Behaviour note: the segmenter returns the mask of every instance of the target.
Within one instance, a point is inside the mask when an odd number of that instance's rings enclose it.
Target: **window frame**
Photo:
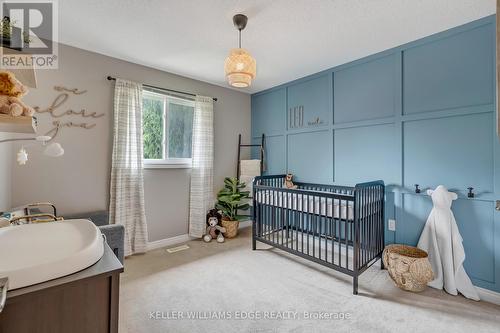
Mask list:
[[[169,101],[174,100],[178,104],[194,107],[194,100],[180,97],[145,89],[143,89],[143,98],[147,96],[150,98],[154,98],[163,101],[163,113],[162,117],[163,121],[163,142],[162,146],[163,150],[163,157],[167,156],[168,152],[168,110]],[[143,158],[143,168],[146,169],[179,168],[192,168],[192,158],[173,158],[167,157],[162,159],[149,159]]]

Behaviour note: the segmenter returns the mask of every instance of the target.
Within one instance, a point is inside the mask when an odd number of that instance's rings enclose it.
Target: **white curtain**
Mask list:
[[[206,213],[214,206],[213,191],[213,171],[214,149],[213,122],[214,118],[213,107],[213,99],[210,97],[196,96],[193,124],[192,153],[191,187],[190,192],[189,236],[200,238],[204,235],[206,227]]]
[[[125,256],[147,251],[147,229],[144,202],[143,175],[143,148],[142,125],[142,85],[133,82],[117,79],[115,85],[114,108],[114,130],[110,192],[110,223],[122,224],[125,228]]]

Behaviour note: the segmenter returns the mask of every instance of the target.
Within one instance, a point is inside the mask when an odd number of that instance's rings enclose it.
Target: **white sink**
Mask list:
[[[30,224],[0,228],[0,278],[9,277],[9,290],[23,287],[43,282],[71,274],[91,266],[101,258],[104,252],[104,242],[100,231],[92,222],[82,219],[43,223]]]

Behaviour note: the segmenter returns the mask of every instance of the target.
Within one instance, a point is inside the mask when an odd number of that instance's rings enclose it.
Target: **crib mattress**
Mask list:
[[[256,194],[256,201],[262,204],[314,214],[337,219],[349,220],[353,220],[354,216],[354,202],[352,201],[323,197],[316,195],[306,195],[289,192],[271,191],[258,191]]]

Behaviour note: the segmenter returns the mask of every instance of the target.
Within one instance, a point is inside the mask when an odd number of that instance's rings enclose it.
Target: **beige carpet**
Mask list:
[[[500,307],[484,302],[470,301],[460,296],[451,296],[438,290],[430,289],[418,294],[401,291],[393,285],[386,272],[374,265],[360,277],[360,291],[358,296],[352,296],[351,278],[332,270],[260,244],[257,251],[251,251],[250,227],[242,230],[239,237],[223,244],[194,241],[188,242],[191,249],[171,254],[161,249],[127,259],[125,263],[125,271],[122,275],[120,307],[120,332],[142,333],[167,332],[333,332],[500,332]]]

